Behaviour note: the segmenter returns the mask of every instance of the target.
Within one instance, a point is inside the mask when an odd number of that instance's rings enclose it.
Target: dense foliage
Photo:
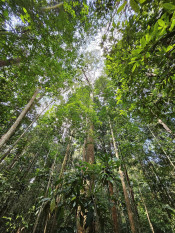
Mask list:
[[[111,0],[75,1],[66,0],[62,2],[39,0],[2,0],[0,4],[1,24],[0,29],[1,43],[0,70],[0,113],[1,117],[0,128],[1,135],[0,144],[0,232],[21,233],[72,233],[141,233],[175,233],[175,132],[174,100],[175,72],[175,5],[172,0],[145,0],[115,1]]]

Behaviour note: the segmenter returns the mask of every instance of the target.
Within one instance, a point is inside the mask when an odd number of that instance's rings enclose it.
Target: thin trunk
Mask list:
[[[174,169],[175,169],[175,166],[171,160],[169,156],[163,148],[159,142],[159,141],[152,131],[148,125],[148,128],[151,133],[155,139],[157,143],[160,147],[167,158]]]
[[[50,152],[51,149],[50,148],[46,156],[44,163],[44,168],[46,166],[47,160],[49,156]]]
[[[114,192],[113,191],[113,185],[110,181],[108,182],[109,190],[110,198],[112,202],[113,205],[111,209],[112,215],[112,219],[114,228],[114,232],[116,233],[120,233],[120,229],[119,224],[117,210],[115,205],[115,201],[113,199]]]
[[[48,182],[45,194],[45,197],[47,197],[48,191],[50,186],[51,180],[53,173],[54,168],[55,166],[56,158],[57,154],[56,153],[55,158],[53,164],[52,164],[50,173]],[[38,225],[39,219],[43,210],[47,203],[46,201],[45,204],[44,202],[40,208],[40,211],[39,212],[36,220],[34,225],[33,232],[34,233],[36,232],[36,229]],[[45,230],[47,226],[48,225],[45,225]],[[49,217],[45,218],[48,219],[48,218]],[[47,224],[47,219],[46,222]]]
[[[136,218],[137,224],[139,231],[140,232],[141,231],[140,228],[139,219],[139,215],[136,203],[134,196],[133,188],[132,188],[128,174],[125,164],[124,166],[125,171],[125,175],[128,185],[130,194],[132,201],[133,206]]]
[[[84,161],[88,160],[86,158],[86,139],[84,140],[83,151],[83,161]]]
[[[70,136],[70,140],[67,146],[66,151],[62,165],[61,170],[59,175],[59,179],[61,179],[63,175],[63,173],[65,169],[68,158],[69,153],[70,149],[70,143],[72,139],[72,136]]]
[[[44,229],[44,233],[48,232],[47,231],[47,225],[51,215],[49,214],[51,213],[48,213],[45,224]]]
[[[9,170],[13,168],[15,164],[19,159],[21,157],[25,154],[29,146],[28,144],[23,150],[22,153],[19,154],[15,156],[11,163],[10,164],[7,168],[7,170]]]
[[[40,114],[37,115],[37,116],[30,124],[24,131],[20,136],[15,142],[11,147],[10,145],[10,147],[5,153],[3,156],[3,160],[6,156],[8,156],[11,151],[17,144],[20,140],[25,134],[28,130],[33,124],[41,115],[48,107],[49,105],[50,107],[50,104],[55,100],[51,101],[51,103],[50,103],[42,110]]]
[[[93,196],[94,208],[96,216],[95,227],[95,232],[97,233],[101,233],[101,229],[100,220],[97,210],[97,200],[95,194]]]
[[[142,194],[141,189],[140,191],[140,187],[139,190],[141,197],[142,202],[144,206],[147,217],[150,227],[150,228],[152,232],[153,233],[154,233],[154,229],[150,219],[148,211],[143,197]]]
[[[35,154],[31,162],[30,163],[30,164],[26,171],[21,178],[21,179],[25,179],[27,175],[30,171],[30,170],[32,167],[36,159],[39,152],[35,153]]]
[[[126,186],[125,182],[124,173],[121,169],[121,167],[119,167],[119,173],[121,181],[124,194],[126,206],[128,214],[130,224],[132,233],[137,233],[137,230],[136,225],[134,219],[134,212],[133,214],[130,202],[129,197]],[[115,154],[117,159],[119,159],[118,149],[117,149],[114,137],[112,126],[110,120],[109,121],[111,132],[112,138]]]
[[[93,134],[93,130],[94,128],[92,123],[91,122],[90,129],[88,135],[87,141],[86,154],[86,162],[90,163],[91,164],[95,163],[94,162],[94,143]]]
[[[84,217],[82,214],[81,210],[81,206],[78,206],[77,210],[76,219],[76,223],[77,233],[85,233],[85,231],[83,227],[83,222],[81,222],[81,219],[85,218]]]
[[[31,161],[27,170],[25,173],[26,174],[22,174],[24,175],[20,178],[22,179],[26,177],[33,165],[36,159],[38,154],[39,154],[39,149],[37,153],[35,153],[35,154],[32,161]],[[49,135],[46,135],[41,144],[41,149],[44,142],[46,138],[47,140],[47,136]]]
[[[167,200],[168,202],[170,205],[170,206],[174,206],[174,203],[170,195],[168,189],[167,191],[167,187],[164,184],[164,183],[161,179],[157,173],[156,169],[153,163],[152,162],[147,160],[150,165],[151,169],[153,172],[153,173],[155,176],[158,183],[157,188],[158,186],[158,190],[161,190],[160,195],[162,199],[166,204]]]
[[[61,170],[59,175],[59,179],[61,179],[63,177],[63,173],[65,169],[69,153],[70,149],[70,145],[72,138],[72,131],[71,133],[68,145],[67,146],[66,151],[62,165]],[[58,208],[56,207],[55,210],[54,215],[52,219],[53,219],[52,223],[51,230],[50,232],[52,233],[54,230],[56,223],[56,217],[58,212]],[[56,197],[56,206],[57,206],[60,201],[60,197],[58,194]],[[58,184],[55,189],[55,194],[60,186],[59,184]]]
[[[83,222],[84,216],[81,210],[81,206],[79,204],[77,208],[76,219],[76,225],[77,233],[85,233],[85,231],[83,227]],[[85,138],[83,148],[83,161],[87,161],[86,156],[86,145],[87,141]],[[80,191],[81,193],[82,195],[82,191]],[[82,172],[83,174],[83,169]],[[84,180],[83,183],[84,185]]]
[[[15,131],[17,127],[21,122],[26,114],[29,110],[33,103],[39,91],[39,89],[37,89],[29,102],[18,117],[15,122],[8,131],[8,132],[1,137],[0,142],[0,150],[2,147],[9,139]],[[0,160],[1,163],[2,161],[6,156],[3,156]]]

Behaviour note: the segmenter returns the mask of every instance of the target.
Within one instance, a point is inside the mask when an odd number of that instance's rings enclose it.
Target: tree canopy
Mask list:
[[[0,35],[1,39],[0,50],[0,119],[0,232],[19,233],[166,233],[175,233],[175,106],[175,4],[173,0],[100,0],[82,1],[22,0],[2,0],[0,4]]]

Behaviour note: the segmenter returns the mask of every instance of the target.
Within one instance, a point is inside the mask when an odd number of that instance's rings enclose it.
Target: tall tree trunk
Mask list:
[[[125,201],[128,214],[130,224],[132,233],[137,233],[136,223],[135,222],[134,218],[134,214],[132,210],[130,202],[129,197],[126,186],[125,182],[124,173],[121,169],[121,165],[119,168],[119,173],[120,177],[123,190],[124,194]],[[119,159],[118,149],[117,149],[114,136],[112,126],[109,118],[109,123],[111,131],[111,133],[113,144],[114,149],[115,153],[117,159]]]
[[[50,186],[51,180],[53,173],[55,165],[56,159],[57,154],[56,153],[54,160],[53,164],[52,164],[50,173],[48,182],[45,194],[44,196],[47,197],[48,191]],[[36,232],[37,227],[39,220],[40,217],[43,210],[47,203],[48,202],[46,202],[42,204],[40,208],[39,212],[34,225],[33,232],[34,233]],[[46,217],[46,221],[47,223],[47,219]],[[45,228],[47,227],[45,224]]]
[[[21,153],[16,155],[12,161],[7,168],[7,170],[9,170],[13,168],[15,164],[20,158],[21,157],[24,155],[29,147],[29,145],[26,145]]]
[[[72,138],[72,131],[69,139],[69,142],[67,146],[66,151],[63,162],[61,168],[60,175],[59,173],[59,178],[60,180],[63,176],[63,173],[65,169],[69,153],[70,149],[70,146]],[[58,195],[57,194],[55,198],[56,200],[56,207],[54,211],[54,215],[52,219],[52,224],[50,232],[52,233],[54,231],[56,223],[56,217],[58,212],[58,208],[57,206],[60,201],[60,196]],[[56,192],[60,186],[60,184],[58,184],[55,189],[55,194]]]
[[[8,156],[11,151],[17,144],[20,140],[25,134],[28,130],[33,124],[41,115],[50,105],[52,103],[53,103],[54,100],[52,101],[42,110],[40,114],[37,115],[37,116],[30,124],[19,137],[14,143],[14,144],[10,146],[10,148],[4,153],[6,154],[4,154],[2,159],[3,159],[7,156]]]
[[[114,227],[114,232],[116,233],[120,233],[120,230],[117,211],[115,204],[115,201],[113,199],[114,192],[113,191],[113,185],[110,181],[108,182],[109,190],[110,198],[112,202],[113,205],[111,209],[112,215],[112,219]]]
[[[159,141],[152,131],[148,125],[148,128],[151,133],[155,139],[158,145],[159,145],[166,157],[169,161],[173,168],[175,169],[175,166],[171,160],[171,159],[164,149],[161,145]]]
[[[150,219],[148,211],[143,197],[142,195],[142,191],[141,193],[140,187],[139,190],[142,202],[144,206],[147,217],[150,227],[150,228],[152,232],[153,233],[154,233],[154,229]]]
[[[8,141],[11,136],[15,131],[17,127],[20,123],[26,114],[29,110],[33,103],[39,91],[39,89],[37,89],[29,102],[21,113],[18,117],[14,123],[8,131],[8,132],[1,137],[0,142],[0,150],[4,144]],[[0,160],[1,163],[2,161],[5,157],[3,156]]]
[[[132,188],[128,174],[126,166],[124,164],[125,175],[128,185],[131,198],[132,201],[132,205],[134,210],[136,219],[139,232],[141,232],[139,220],[139,215],[136,203],[134,196],[133,188]]]
[[[94,162],[94,145],[93,132],[94,128],[92,123],[91,122],[90,127],[87,140],[86,153],[86,162],[90,163],[91,164],[95,163]]]

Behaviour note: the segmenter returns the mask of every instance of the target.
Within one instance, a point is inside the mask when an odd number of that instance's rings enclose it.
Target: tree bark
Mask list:
[[[125,176],[128,184],[130,194],[132,202],[132,203],[134,210],[136,218],[137,224],[139,231],[140,232],[141,232],[139,219],[139,215],[138,210],[134,196],[133,188],[132,187],[130,182],[130,178],[129,178],[126,166],[124,165],[125,172]]]
[[[87,140],[86,156],[86,162],[90,163],[91,164],[95,163],[94,162],[94,143],[93,134],[93,130],[94,128],[92,123],[91,122],[90,127]]]
[[[115,201],[113,199],[114,192],[113,191],[113,184],[110,182],[108,182],[109,190],[110,197],[112,201],[113,205],[111,209],[112,215],[112,219],[114,227],[114,232],[116,233],[120,233],[120,229],[119,224],[117,210],[115,205]]]
[[[9,170],[13,168],[15,164],[19,159],[21,157],[25,154],[29,146],[28,144],[27,146],[25,146],[22,152],[22,153],[16,155],[10,164],[7,168],[7,170]]]
[[[10,145],[10,147],[5,153],[2,158],[3,159],[7,156],[8,156],[11,151],[17,144],[20,140],[25,134],[28,130],[33,124],[41,115],[48,107],[49,105],[50,107],[50,105],[54,100],[50,102],[41,112],[41,113],[37,115],[37,116],[30,124],[19,137],[14,143],[11,147]]]
[[[55,158],[53,164],[52,164],[50,173],[48,182],[45,194],[45,197],[47,197],[49,186],[50,188],[51,177],[52,177],[55,165],[56,159],[57,154],[56,153]],[[43,210],[47,203],[48,202],[46,202],[42,204],[40,208],[40,210],[37,217],[34,225],[33,232],[34,233],[36,232],[37,224],[38,226],[39,219]],[[47,225],[45,225],[44,232],[46,229]],[[46,224],[47,222],[47,217],[46,219]]]
[[[144,206],[147,217],[150,227],[150,228],[152,232],[153,233],[154,233],[154,229],[150,219],[148,211],[143,197],[142,194],[141,189],[140,191],[140,187],[139,190],[141,197],[142,202]]]
[[[125,182],[124,173],[121,169],[121,165],[119,168],[119,173],[120,177],[123,190],[124,194],[125,201],[128,214],[130,224],[132,233],[137,233],[136,222],[135,224],[134,216],[134,212],[133,214],[130,202],[129,197],[126,186]],[[109,124],[110,126],[112,139],[115,153],[117,159],[119,159],[118,149],[117,149],[114,136],[112,126],[109,118]]]
[[[18,117],[14,123],[8,131],[8,132],[1,137],[0,142],[0,150],[2,147],[9,139],[15,131],[17,127],[21,122],[26,114],[27,113],[34,102],[35,99],[39,91],[39,89],[37,89],[29,102]],[[4,158],[4,155],[0,160],[1,163]]]
[[[58,195],[56,195],[56,192],[60,186],[60,184],[58,184],[55,189],[55,197],[56,201],[55,200],[56,204],[56,207],[54,211],[54,215],[52,219],[53,219],[51,228],[50,232],[52,233],[54,231],[56,223],[56,218],[58,211],[58,210],[57,206],[60,201],[60,196]],[[66,151],[63,162],[61,168],[61,172],[60,170],[59,178],[57,179],[61,179],[63,176],[63,172],[64,172],[68,157],[70,149],[70,145],[72,138],[72,131],[71,133],[68,145],[67,146]]]

